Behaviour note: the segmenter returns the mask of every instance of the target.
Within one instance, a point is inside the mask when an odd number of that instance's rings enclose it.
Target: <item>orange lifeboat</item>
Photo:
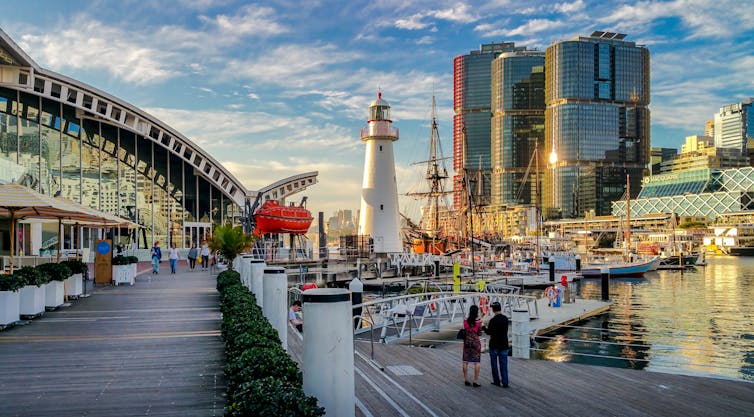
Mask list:
[[[313,220],[311,213],[303,206],[282,206],[275,200],[268,200],[255,212],[256,226],[254,233],[259,236],[272,233],[305,234],[308,230]]]
[[[414,253],[419,254],[427,254],[440,255],[445,253],[446,249],[446,240],[435,240],[429,239],[423,238],[425,239],[413,239],[412,245]]]

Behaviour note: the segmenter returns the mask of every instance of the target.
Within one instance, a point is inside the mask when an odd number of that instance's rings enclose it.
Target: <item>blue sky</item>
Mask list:
[[[359,208],[363,155],[358,129],[365,124],[367,107],[379,87],[392,106],[394,123],[402,133],[395,145],[399,193],[416,188],[422,173],[411,162],[426,158],[431,99],[434,90],[438,103],[440,134],[446,156],[452,151],[452,59],[491,41],[507,41],[544,50],[550,43],[599,30],[628,33],[628,40],[649,46],[651,57],[652,146],[679,147],[685,135],[703,133],[704,124],[720,107],[754,95],[754,8],[748,2],[693,0],[622,2],[581,0],[559,2],[506,0],[478,1],[280,1],[252,2],[228,0],[94,0],[0,2],[0,26],[40,65],[100,88],[150,112],[194,140],[230,169],[248,188],[255,189],[292,174],[318,169],[320,183],[307,191],[310,210],[330,212],[339,209]],[[402,209],[415,214],[418,205],[402,199]]]

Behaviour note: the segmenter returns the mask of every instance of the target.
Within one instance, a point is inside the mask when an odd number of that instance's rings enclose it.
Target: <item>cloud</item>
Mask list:
[[[416,42],[417,45],[428,45],[433,43],[434,42],[434,38],[431,36],[424,36],[419,39]]]
[[[574,13],[582,10],[585,8],[585,4],[583,0],[577,0],[570,3],[566,2],[557,4],[553,6],[553,9],[561,13],[569,14],[570,13]]]
[[[220,14],[213,17],[200,16],[200,20],[216,27],[219,35],[237,38],[249,35],[256,36],[263,36],[276,35],[288,32],[289,29],[276,21],[276,14],[273,8],[265,7],[260,7],[256,5],[248,5],[241,8],[237,14],[233,15]]]
[[[23,34],[18,44],[45,67],[56,69],[83,70],[104,69],[113,76],[122,79],[127,82],[140,85],[157,83],[181,74],[174,61],[180,59],[175,53],[151,47],[138,36],[131,36],[119,29],[79,15],[73,18],[71,22],[62,29],[43,34]]]
[[[509,37],[516,36],[529,36],[533,34],[563,27],[567,24],[565,21],[552,20],[546,19],[533,19],[513,29],[493,29],[494,26],[490,24],[483,24],[474,28],[475,31],[482,32],[484,37],[494,37],[505,36]]]
[[[407,30],[418,30],[426,28],[434,24],[430,21],[424,20],[433,18],[437,20],[442,20],[459,23],[472,23],[478,20],[477,16],[471,12],[472,9],[463,2],[452,7],[444,9],[428,10],[416,13],[406,18],[397,19],[395,22],[395,27]]]

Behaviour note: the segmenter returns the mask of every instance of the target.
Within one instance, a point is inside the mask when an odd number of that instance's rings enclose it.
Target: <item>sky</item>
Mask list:
[[[393,125],[401,130],[395,146],[398,193],[417,191],[422,176],[421,167],[411,164],[427,158],[432,94],[436,96],[440,138],[445,156],[452,156],[452,118],[453,58],[478,48],[482,43],[513,41],[516,45],[543,50],[552,43],[601,30],[628,34],[627,40],[648,46],[651,54],[651,146],[679,147],[686,135],[703,134],[705,123],[723,106],[754,95],[754,7],[741,0],[606,1],[600,0],[551,1],[526,0],[456,1],[379,0],[374,2],[269,0],[264,2],[225,0],[31,0],[0,3],[0,27],[43,67],[92,85],[147,111],[193,140],[231,171],[248,189],[255,190],[290,175],[319,170],[318,183],[293,199],[308,195],[308,209],[330,215],[337,209],[359,209],[364,150],[358,130],[366,124],[367,109],[379,89],[392,107]],[[403,196],[400,208],[416,219],[420,205]]]

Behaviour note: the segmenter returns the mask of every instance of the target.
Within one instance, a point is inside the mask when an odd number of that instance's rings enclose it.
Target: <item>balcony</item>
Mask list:
[[[399,130],[396,128],[394,128],[388,124],[382,123],[372,123],[365,127],[361,128],[360,134],[361,140],[373,139],[390,139],[394,141],[399,139]]]

